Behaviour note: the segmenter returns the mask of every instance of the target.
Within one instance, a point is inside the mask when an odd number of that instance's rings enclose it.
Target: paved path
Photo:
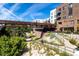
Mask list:
[[[55,34],[55,36],[59,38],[59,40],[60,38],[63,43],[64,41],[65,46],[73,48],[76,48],[76,46],[71,44],[69,41],[62,36],[58,34]]]
[[[62,36],[58,34],[55,34],[55,36],[62,40],[64,42],[65,46],[73,48],[76,48],[76,46],[71,44],[69,41]]]
[[[77,46],[72,45],[68,40],[61,35],[57,33],[54,33],[54,35],[58,38],[63,42],[64,42],[66,49],[67,50],[73,51],[76,47]],[[32,55],[33,56],[45,56],[45,54],[41,55],[43,54],[39,54],[37,50],[33,49],[34,47],[32,45],[32,51],[31,49]],[[39,38],[41,34],[41,32],[36,31],[35,33]],[[23,56],[29,56],[29,52],[27,52],[22,55]],[[62,49],[63,51],[64,47],[59,47],[61,51]],[[52,47],[57,47],[55,45],[53,46],[52,44]],[[44,35],[45,36],[47,33],[44,34]]]
[[[46,54],[45,53],[43,54],[38,53],[38,49],[34,49],[34,45],[32,43],[31,47],[31,51],[32,55],[31,56],[45,56]],[[29,50],[28,52],[26,52],[21,56],[30,56],[30,54]],[[30,48],[30,44],[29,46],[30,42],[29,41],[27,45],[28,47],[29,48]]]
[[[54,35],[60,40],[64,43],[65,46],[59,46],[59,47],[55,45],[51,45],[49,44],[50,47],[54,47],[58,48],[63,51],[66,50],[72,53],[74,53],[74,48],[75,50],[76,46],[71,44],[70,42],[61,35],[57,33],[53,33],[53,35]],[[51,41],[51,39],[49,38],[47,39]]]
[[[79,35],[77,34],[66,34],[71,37],[79,40]]]

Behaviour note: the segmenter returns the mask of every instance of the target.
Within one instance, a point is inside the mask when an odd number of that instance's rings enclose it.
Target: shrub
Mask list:
[[[49,52],[48,51],[47,56],[54,56],[54,53],[53,52]]]
[[[51,32],[47,32],[47,35],[45,36],[49,36],[53,33]]]
[[[32,28],[27,28],[21,27],[11,28],[4,26],[6,27],[3,27],[0,31],[0,35],[3,36],[3,35],[10,36],[16,36],[25,37],[25,32],[31,32],[32,30]]]
[[[69,42],[74,45],[76,45],[77,41],[78,40],[76,40],[72,38],[73,39],[69,39]]]
[[[27,33],[28,32],[30,32],[34,29],[30,28],[26,28]]]
[[[79,43],[76,44],[77,48],[79,48]]]
[[[54,52],[55,51],[58,55],[59,53],[59,48],[52,48]]]
[[[15,37],[17,36],[12,37],[2,36],[0,38],[0,55],[3,56],[14,56],[21,55],[23,51],[26,47],[26,43],[24,38],[20,37]]]
[[[69,56],[69,53],[68,53],[64,51],[64,52],[58,54],[61,56]]]
[[[0,32],[0,36],[7,35],[5,36],[10,36],[10,35],[9,31],[7,31],[5,26],[1,28]]]

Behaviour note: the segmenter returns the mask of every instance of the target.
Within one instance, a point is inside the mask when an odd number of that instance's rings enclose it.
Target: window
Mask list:
[[[56,18],[56,15],[54,15],[54,18]]]
[[[59,11],[61,11],[61,8],[59,8]]]
[[[51,20],[53,17],[54,16],[51,16]]]
[[[59,22],[59,24],[62,24],[62,22]]]
[[[63,7],[63,11],[65,8],[66,7]]]
[[[77,31],[79,31],[79,27],[77,27]]]
[[[78,25],[79,24],[79,20],[77,20]]]
[[[71,16],[68,17],[71,18],[72,18],[72,14]]]
[[[66,19],[66,16],[64,16],[63,19]]]
[[[53,15],[53,13],[50,14]]]
[[[69,7],[72,7],[72,3],[71,4],[70,2]]]
[[[73,25],[74,24],[74,20],[71,20],[70,22],[70,26],[72,24]]]
[[[72,14],[72,4],[70,3],[68,7],[68,11],[69,11],[68,15],[71,16]]]

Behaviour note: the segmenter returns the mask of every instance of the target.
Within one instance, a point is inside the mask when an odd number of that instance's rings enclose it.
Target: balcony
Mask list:
[[[77,27],[79,27],[79,24],[77,24]]]
[[[59,16],[58,15],[57,20],[60,20],[62,18]]]
[[[61,11],[58,11],[56,16],[60,16],[61,15]]]

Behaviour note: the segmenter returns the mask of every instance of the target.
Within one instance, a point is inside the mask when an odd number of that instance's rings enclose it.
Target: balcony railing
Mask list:
[[[61,15],[61,11],[58,11],[56,16],[60,16]]]
[[[55,19],[60,20],[62,18],[59,16]]]

